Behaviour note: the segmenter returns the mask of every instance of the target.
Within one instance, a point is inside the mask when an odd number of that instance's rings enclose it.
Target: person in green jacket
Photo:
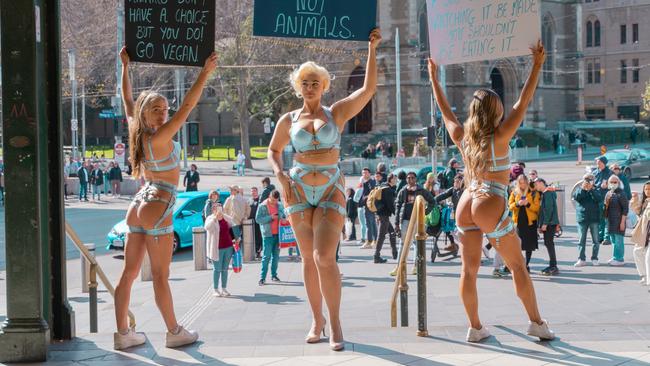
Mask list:
[[[537,177],[535,181],[535,186],[536,190],[541,196],[541,204],[538,219],[539,230],[543,234],[544,242],[549,255],[549,266],[540,272],[544,275],[555,275],[559,273],[554,242],[554,235],[559,224],[557,202],[557,195],[554,188],[548,187],[546,181],[542,178]]]
[[[587,173],[583,178],[582,184],[574,192],[572,198],[576,203],[576,219],[578,226],[580,240],[579,241],[579,256],[578,260],[573,266],[580,267],[587,265],[585,251],[587,232],[590,231],[593,242],[591,260],[594,266],[600,265],[598,257],[600,242],[598,232],[599,224],[602,219],[602,210],[603,198],[595,187],[595,178],[593,174]]]

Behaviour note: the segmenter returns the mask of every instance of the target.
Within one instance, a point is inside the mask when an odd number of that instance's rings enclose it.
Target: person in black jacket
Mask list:
[[[250,213],[248,218],[254,220],[255,220],[256,215],[258,207],[261,202],[257,187],[251,187],[251,198],[249,199]],[[253,221],[254,222],[255,238],[255,243],[256,259],[261,260],[262,242],[262,238],[260,226],[257,222]]]
[[[260,197],[260,202],[264,202],[269,196],[271,192],[275,190],[275,186],[271,183],[270,178],[266,177],[262,179],[262,182],[263,190]]]
[[[91,173],[90,181],[92,184],[92,197],[94,201],[96,195],[99,202],[101,199],[100,195],[101,193],[101,189],[104,183],[104,175],[102,170],[100,169],[99,164],[95,163],[93,169]]]
[[[351,224],[351,233],[349,233],[347,240],[356,240],[356,230],[355,223],[358,216],[358,206],[354,199],[354,195],[355,191],[351,188],[346,189],[346,207],[347,217]]]
[[[90,180],[90,176],[87,167],[87,163],[83,162],[81,166],[77,171],[77,175],[79,179],[80,188],[79,189],[79,201],[83,200],[87,202],[88,201],[87,194],[88,184]]]
[[[198,183],[200,180],[200,176],[198,170],[197,172],[197,167],[195,164],[191,164],[190,169],[190,170],[186,172],[183,183],[184,187],[186,187],[186,192],[193,191],[197,191],[198,189]]]
[[[123,181],[122,172],[120,167],[118,163],[114,161],[112,166],[109,171],[109,179],[112,189],[112,193],[114,197],[119,197],[121,192],[121,182]]]
[[[381,188],[381,199],[375,201],[375,207],[377,208],[376,215],[379,223],[377,243],[374,256],[374,263],[384,263],[388,260],[381,258],[381,250],[387,233],[388,233],[392,252],[393,259],[397,259],[396,232],[390,221],[390,216],[392,216],[395,210],[394,202],[396,194],[395,190],[397,177],[392,173],[387,176],[387,181],[379,185],[380,190]]]

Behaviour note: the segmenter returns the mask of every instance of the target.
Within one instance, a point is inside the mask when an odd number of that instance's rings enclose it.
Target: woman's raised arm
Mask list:
[[[180,107],[168,123],[166,123],[157,130],[153,138],[153,142],[166,142],[172,139],[186,121],[189,115],[200,99],[204,87],[211,74],[212,74],[217,67],[217,55],[213,52],[205,62],[204,66],[198,76],[197,79],[187,93]]]
[[[134,103],[131,84],[129,78],[128,67],[130,59],[125,46],[120,50],[120,57],[122,65],[121,77],[121,81],[122,97],[124,108],[127,119],[133,118],[134,108]]]
[[[332,109],[332,113],[335,121],[340,130],[344,127],[345,123],[355,116],[365,107],[375,94],[377,82],[376,49],[382,38],[379,28],[375,28],[371,33],[369,37],[368,57],[365,74],[364,83],[362,87],[347,97],[333,104]]]
[[[538,83],[539,73],[545,60],[545,50],[540,39],[536,45],[530,47],[533,58],[533,66],[530,74],[522,90],[520,97],[513,107],[512,111],[507,116],[497,129],[496,136],[509,141],[514,135],[519,127],[525,116],[527,108],[532,100]]]
[[[433,59],[429,58],[428,61],[428,69],[433,92],[435,100],[441,112],[443,121],[447,130],[455,144],[458,146],[463,137],[463,128],[451,108],[440,84],[438,78],[438,66]]]

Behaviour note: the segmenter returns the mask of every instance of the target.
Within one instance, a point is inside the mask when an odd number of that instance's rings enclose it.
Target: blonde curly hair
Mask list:
[[[319,65],[312,61],[309,61],[302,64],[297,68],[290,73],[289,79],[290,83],[294,90],[297,97],[302,98],[301,88],[302,78],[305,74],[309,73],[313,73],[317,74],[321,78],[325,92],[329,92],[330,82],[332,77],[326,68]]]

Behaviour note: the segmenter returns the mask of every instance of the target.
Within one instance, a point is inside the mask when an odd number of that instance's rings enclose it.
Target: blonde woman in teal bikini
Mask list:
[[[115,291],[115,308],[117,331],[114,335],[114,349],[123,349],[142,344],[146,341],[145,336],[128,327],[128,309],[132,284],[139,273],[145,252],[149,254],[156,303],[166,324],[166,347],[177,347],[195,342],[198,338],[198,334],[179,325],[174,314],[172,297],[168,281],[173,245],[172,211],[176,196],[176,188],[179,180],[180,144],[172,139],[183,125],[200,98],[203,88],[211,73],[217,68],[217,57],[214,53],[208,58],[196,81],[188,92],[179,109],[168,122],[168,101],[164,96],[152,91],[143,91],[134,103],[128,72],[129,57],[125,48],[119,53],[122,61],[122,96],[129,127],[130,160],[133,168],[133,177],[144,177],[146,184],[136,195],[126,214],[126,220],[129,230],[126,236],[124,255],[124,267]]]
[[[276,176],[282,187],[285,210],[294,231],[303,259],[303,272],[306,291],[313,315],[311,328],[306,337],[306,343],[318,343],[326,326],[326,320],[323,315],[322,302],[323,297],[328,308],[330,333],[329,342],[332,350],[339,351],[345,349],[339,315],[341,296],[341,283],[339,270],[335,260],[337,247],[346,216],[344,188],[344,179],[339,169],[341,131],[347,122],[362,110],[374,95],[377,81],[376,48],[381,40],[379,28],[370,33],[367,65],[364,86],[352,94],[328,107],[321,105],[321,97],[329,89],[330,76],[326,69],[312,62],[304,63],[291,74],[290,81],[298,96],[304,100],[302,108],[286,114],[279,120],[268,150],[269,160]],[[293,168],[286,175],[282,159],[282,151],[290,142],[295,150]]]
[[[536,88],[539,74],[545,59],[545,50],[540,41],[532,48],[533,66],[518,101],[504,119],[504,107],[500,98],[493,90],[479,89],[474,93],[465,123],[461,124],[453,113],[438,81],[437,65],[429,58],[429,72],[435,99],[441,111],[445,126],[461,152],[465,166],[466,189],[459,201],[456,213],[456,220],[462,243],[462,269],[460,283],[461,296],[470,324],[467,336],[468,342],[478,342],[491,335],[479,320],[476,280],[481,258],[483,233],[487,237],[505,261],[512,274],[517,295],[521,299],[530,320],[527,334],[545,340],[553,340],[554,334],[539,314],[534,288],[521,253],[521,244],[508,213],[507,192],[510,165],[508,144],[523,120]],[[503,213],[495,216],[494,212]]]

